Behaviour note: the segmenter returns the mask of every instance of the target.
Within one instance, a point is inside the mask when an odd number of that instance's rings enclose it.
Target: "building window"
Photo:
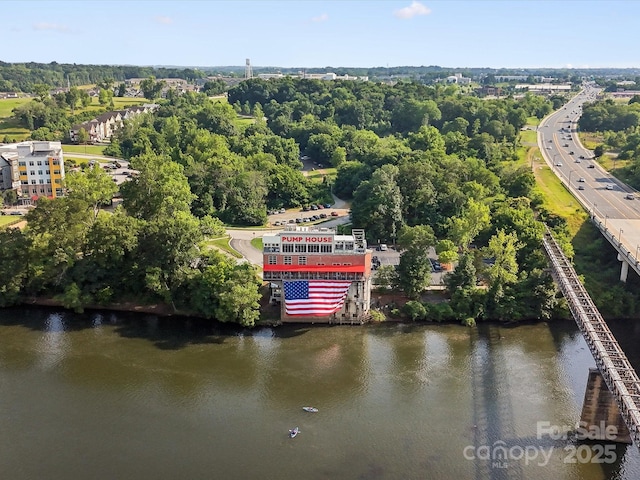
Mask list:
[[[36,180],[34,179],[35,180],[31,180],[31,184],[36,184]]]
[[[28,180],[21,180],[21,184],[24,185],[28,185]]]
[[[54,174],[57,175],[61,174],[60,173],[60,170],[54,170]]]
[[[42,184],[44,184],[44,179],[39,179],[39,183]]]
[[[22,167],[26,166],[26,162],[24,161],[20,161],[19,164],[19,166],[24,166]]]
[[[345,250],[353,250],[354,248],[354,243],[352,242],[345,242]]]
[[[294,249],[294,245],[292,244],[286,244],[286,243],[282,245],[282,249],[283,253],[293,253]]]
[[[298,257],[298,265],[307,265],[307,257],[305,256],[302,256]]]
[[[50,170],[47,170],[45,171],[46,175],[50,175]]]
[[[55,179],[55,183],[58,184],[62,183],[61,182],[61,179]]]
[[[268,263],[269,265],[273,265],[277,264],[277,257],[274,255],[269,255],[268,258]]]
[[[58,160],[54,160],[53,163],[53,165],[59,165],[59,161]]]
[[[40,161],[37,161],[37,165],[40,166],[42,165],[42,161],[38,160]]]
[[[44,194],[45,193],[45,189],[44,188],[40,188],[40,193]]]
[[[292,257],[290,256],[284,256],[284,265],[292,265]]]
[[[307,245],[305,244],[296,244],[295,247],[295,252],[298,253],[306,253],[307,251]]]
[[[332,246],[330,245],[320,245],[320,251],[323,253],[332,253]]]
[[[35,171],[33,170],[31,170],[30,173],[30,175],[35,175]]]
[[[335,249],[336,251],[340,251],[344,250],[344,242],[336,242],[335,245]]]
[[[43,173],[43,171],[42,170],[38,170],[38,175],[42,175]]]
[[[34,166],[34,161],[29,161],[29,165],[32,166]]]
[[[307,247],[307,252],[310,253],[319,253],[320,251],[320,245],[316,244],[309,244]]]

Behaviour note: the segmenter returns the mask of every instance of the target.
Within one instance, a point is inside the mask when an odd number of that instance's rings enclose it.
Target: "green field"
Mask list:
[[[537,132],[533,130],[524,130],[520,132],[520,141],[525,143],[536,144],[537,142]]]
[[[263,242],[262,237],[256,237],[251,240],[251,245],[258,250],[261,251],[263,250]]]
[[[576,235],[588,218],[588,214],[584,210],[580,204],[566,188],[548,166],[541,166],[541,164],[537,164],[535,170],[535,175],[537,183],[537,187],[542,194],[544,199],[544,206],[550,211],[560,216],[564,217],[567,221],[572,237]]]
[[[236,258],[242,258],[242,255],[230,246],[229,242],[231,237],[227,236],[222,237],[207,241],[207,245],[220,249]]]
[[[0,228],[3,228],[10,225],[17,223],[21,221],[22,221],[23,216],[2,215],[4,216],[0,216]]]
[[[30,98],[21,98],[17,99],[0,99],[0,142],[6,135],[13,141],[20,141],[25,139],[29,136],[30,132],[28,129],[20,127],[12,118],[13,116],[12,110],[18,106],[22,105],[30,101]]]
[[[538,126],[541,120],[534,116],[532,116],[527,118],[527,125],[532,126]]]
[[[71,153],[85,153],[91,155],[102,155],[104,150],[105,146],[93,145],[62,145],[64,154]]]

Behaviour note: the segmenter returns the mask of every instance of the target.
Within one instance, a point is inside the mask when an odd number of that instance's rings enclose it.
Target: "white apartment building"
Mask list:
[[[28,203],[40,197],[58,197],[63,195],[62,185],[65,176],[63,152],[60,142],[38,141],[27,141],[14,144],[0,144],[0,190],[14,189],[22,203]]]

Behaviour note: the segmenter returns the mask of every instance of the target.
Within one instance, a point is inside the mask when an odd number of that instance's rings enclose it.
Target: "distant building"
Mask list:
[[[367,320],[370,303],[371,277],[371,250],[367,249],[363,230],[353,230],[351,235],[338,235],[334,229],[315,227],[291,226],[276,235],[263,235],[263,279],[270,282],[272,302],[281,301],[281,321],[289,322],[361,323]]]
[[[571,90],[571,84],[559,84],[541,83],[539,84],[519,84],[515,86],[515,90],[526,90],[532,92],[567,92]]]
[[[15,190],[22,204],[29,203],[39,197],[58,197],[63,195],[62,184],[65,176],[63,152],[60,142],[36,141],[27,141],[14,144],[0,145],[0,190]]]
[[[93,119],[73,126],[69,131],[69,137],[72,142],[78,142],[78,136],[80,129],[84,129],[88,133],[89,143],[99,143],[109,139],[122,124],[124,120],[129,119],[137,115],[155,110],[160,105],[154,104],[145,104],[131,107],[125,110],[104,113]]]
[[[446,77],[446,82],[448,83],[452,83],[462,85],[469,85],[471,82],[471,78],[465,77],[460,73],[456,73],[456,74]]]
[[[640,91],[636,90],[621,90],[614,92],[610,92],[607,94],[614,98],[631,98],[637,95],[640,95]]]

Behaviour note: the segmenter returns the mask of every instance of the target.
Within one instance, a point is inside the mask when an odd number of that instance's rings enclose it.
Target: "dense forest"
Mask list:
[[[352,201],[353,227],[364,228],[370,240],[395,243],[402,252],[399,268],[379,273],[413,299],[405,313],[413,319],[476,321],[486,319],[509,321],[552,318],[559,302],[541,249],[542,219],[557,228],[567,251],[571,253],[561,221],[542,210],[530,169],[515,167],[519,132],[529,116],[541,118],[552,110],[550,101],[530,94],[521,99],[484,100],[460,95],[456,87],[402,82],[392,86],[370,82],[326,82],[286,78],[274,81],[249,80],[228,91],[230,104],[212,101],[203,94],[170,95],[155,112],[126,123],[109,147],[109,154],[128,158],[141,176],[122,186],[123,206],[110,214],[96,208],[111,193],[86,182],[106,183],[100,174],[68,175],[68,198],[40,202],[30,215],[28,229],[2,233],[0,251],[4,273],[0,282],[0,299],[5,306],[23,295],[57,295],[72,307],[118,300],[124,295],[163,302],[203,315],[250,325],[257,319],[258,286],[252,267],[239,266],[203,247],[202,239],[220,233],[222,223],[239,225],[263,225],[268,207],[293,207],[330,198],[330,190]],[[438,306],[420,303],[420,294],[431,276],[427,248],[433,245],[441,257],[460,264],[447,281],[452,301]],[[300,152],[338,169],[335,182],[312,183],[301,174]],[[249,107],[257,121],[242,131],[235,126],[235,110]]]
[[[54,87],[62,87],[95,84],[109,80],[121,82],[131,78],[144,78],[152,76],[159,78],[180,78],[188,80],[193,80],[205,77],[205,73],[196,69],[186,68],[162,68],[131,66],[90,65],[62,64],[54,62],[48,64],[36,63],[6,63],[0,61],[0,92],[18,92],[35,93],[35,85],[44,84]]]
[[[618,103],[611,99],[603,99],[583,106],[583,113],[578,123],[580,130],[587,132],[596,132],[602,134],[603,144],[597,146],[595,150],[596,156],[600,156],[607,150],[612,151],[617,159],[630,161],[624,169],[625,180],[631,183],[635,188],[640,188],[640,95],[631,98],[628,103]]]

